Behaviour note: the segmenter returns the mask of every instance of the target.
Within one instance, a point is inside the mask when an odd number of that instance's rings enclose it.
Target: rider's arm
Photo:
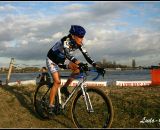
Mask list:
[[[85,58],[88,63],[93,65],[95,68],[96,64],[92,58],[91,60],[91,58],[88,54],[84,47],[85,46],[80,46],[79,48]]]

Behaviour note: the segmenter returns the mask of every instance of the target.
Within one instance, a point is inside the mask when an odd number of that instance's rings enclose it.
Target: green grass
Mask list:
[[[111,127],[114,128],[160,128],[160,122],[150,123],[139,123],[145,117],[148,119],[152,118],[153,119],[160,119],[160,86],[156,86],[134,87],[125,87],[111,86],[109,87],[101,87],[105,92],[109,94],[113,105],[114,111],[114,117],[113,122]],[[38,115],[35,113],[33,105],[33,97],[36,87],[37,86],[30,85],[26,86],[0,86],[0,109],[1,107],[0,114],[0,128],[73,128],[74,126],[71,119],[70,114],[70,105],[67,106],[66,111],[64,115],[60,115],[56,117],[52,120],[44,120],[40,119]]]
[[[114,119],[112,125],[113,128],[159,128],[160,126],[160,122],[148,123],[140,123],[141,120],[145,117],[147,118],[145,119],[150,119],[159,120],[160,118],[160,88],[159,86],[155,86],[135,87],[116,87],[116,86],[110,88],[110,95],[114,108],[114,112],[115,114]]]

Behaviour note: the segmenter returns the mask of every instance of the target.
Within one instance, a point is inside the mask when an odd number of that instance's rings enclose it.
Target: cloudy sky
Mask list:
[[[69,2],[65,1],[57,2],[33,2],[0,2],[0,66],[6,66],[8,67],[11,57],[15,58],[16,64],[36,65],[43,66],[45,65],[45,59],[48,51],[57,40],[68,34],[69,29],[72,24],[77,24],[83,26],[87,32],[84,40],[84,44],[90,56],[96,61],[100,61],[105,58],[108,61],[116,61],[116,63],[131,65],[132,59],[135,59],[137,66],[143,66],[158,65],[160,62],[160,2],[119,2],[121,1],[113,2],[92,1],[84,2],[81,1],[77,2]],[[76,57],[84,61],[84,58],[77,52]]]

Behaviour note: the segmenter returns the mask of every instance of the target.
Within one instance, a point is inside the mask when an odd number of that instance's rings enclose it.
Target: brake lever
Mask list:
[[[99,76],[100,74],[103,78],[104,80],[104,76],[106,72],[104,69],[103,73],[98,73]]]

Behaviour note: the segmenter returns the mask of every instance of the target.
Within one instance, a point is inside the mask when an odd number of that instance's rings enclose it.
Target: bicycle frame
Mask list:
[[[90,99],[89,95],[85,90],[87,86],[85,83],[87,78],[87,76],[82,75],[84,76],[80,79],[78,83],[72,91],[68,98],[66,99],[64,103],[62,103],[61,96],[60,88],[58,88],[58,92],[59,102],[62,107],[62,109],[64,109],[69,100],[72,98],[75,92],[81,89],[84,97],[84,99],[86,106],[88,112],[94,112]]]

